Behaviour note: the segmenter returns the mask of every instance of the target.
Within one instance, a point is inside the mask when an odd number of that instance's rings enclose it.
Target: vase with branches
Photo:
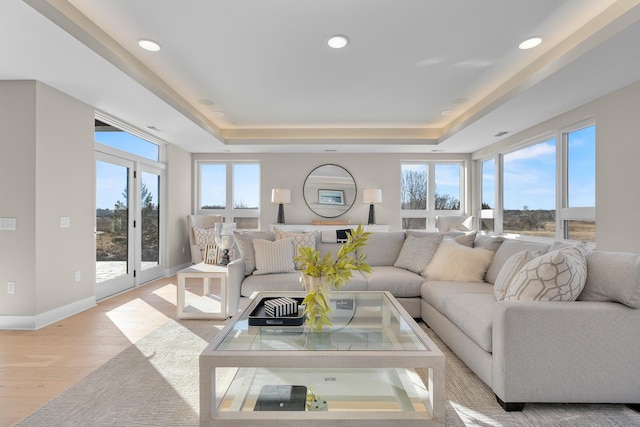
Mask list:
[[[338,290],[345,285],[352,276],[354,270],[366,272],[372,272],[371,268],[366,262],[366,254],[362,250],[367,244],[370,232],[366,232],[361,224],[356,229],[352,229],[347,234],[347,241],[343,244],[335,255],[330,252],[321,257],[319,250],[307,246],[299,248],[295,261],[299,264],[301,275],[300,281],[305,288],[307,293],[303,301],[305,308],[304,313],[307,317],[307,322],[310,328],[321,332],[324,326],[331,326],[331,308],[328,303],[329,294],[334,290]]]

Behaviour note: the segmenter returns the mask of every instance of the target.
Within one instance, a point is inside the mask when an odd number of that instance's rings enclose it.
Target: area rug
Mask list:
[[[66,391],[17,424],[21,427],[34,426],[197,426],[199,409],[198,356],[222,326],[221,322],[195,320],[191,321],[169,321],[122,352]],[[460,361],[432,332],[422,325],[430,336],[446,356],[446,426],[640,426],[640,414],[622,405],[527,404],[521,413],[505,413],[496,402],[492,391]]]

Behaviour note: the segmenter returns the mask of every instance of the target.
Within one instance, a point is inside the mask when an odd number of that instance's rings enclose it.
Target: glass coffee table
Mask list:
[[[251,315],[264,299],[284,296],[302,299],[305,293],[256,292],[252,295],[248,306],[233,317],[200,356],[200,425],[205,426],[273,426],[330,425],[369,426],[420,426],[445,425],[445,356],[389,292],[340,292],[333,295],[331,302],[333,308],[332,327],[325,327],[321,333],[311,331],[305,326],[287,326],[276,323],[258,327]],[[308,405],[302,401],[310,389],[319,397],[320,405]]]

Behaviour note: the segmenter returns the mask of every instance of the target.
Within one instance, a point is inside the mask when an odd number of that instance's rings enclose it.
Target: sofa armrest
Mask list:
[[[496,304],[493,327],[492,346],[493,365],[492,388],[496,395],[505,402],[587,402],[610,403],[638,403],[640,399],[640,337],[640,310],[627,307],[619,303],[578,301],[568,302],[501,301]]]
[[[245,266],[242,259],[235,259],[227,265],[227,282],[228,287],[227,292],[227,311],[230,316],[233,316],[239,308],[239,301],[241,294],[241,290],[242,282],[245,277]]]

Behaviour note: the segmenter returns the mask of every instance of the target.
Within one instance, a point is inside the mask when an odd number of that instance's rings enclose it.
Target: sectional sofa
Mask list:
[[[635,254],[585,250],[557,243],[551,245],[458,232],[436,233],[407,231],[372,233],[366,248],[372,273],[356,272],[344,290],[389,290],[414,318],[421,318],[494,392],[498,400],[506,410],[521,410],[525,402],[640,403],[640,256]],[[283,290],[300,291],[299,275],[291,261],[282,265],[273,262],[278,256],[256,252],[255,238],[262,245],[289,238],[296,244],[315,244],[322,254],[339,249],[340,243],[323,242],[319,233],[285,233],[276,231],[277,236],[271,232],[237,232],[236,237],[240,254],[228,267],[228,284],[229,312],[234,313],[254,291]],[[556,273],[570,282],[569,288],[535,289],[531,286],[511,292],[515,282],[523,283],[533,273],[550,274],[538,260],[555,260],[559,257],[574,262],[573,268]],[[523,270],[536,262],[540,264],[530,272]]]

